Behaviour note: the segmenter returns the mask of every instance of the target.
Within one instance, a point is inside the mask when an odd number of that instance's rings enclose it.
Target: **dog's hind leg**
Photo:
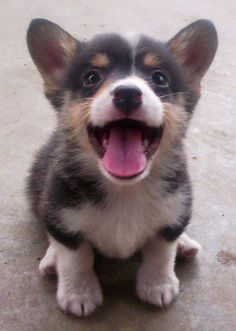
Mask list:
[[[186,233],[184,233],[179,237],[178,241],[177,250],[177,256],[187,258],[191,258],[197,255],[197,254],[201,248],[200,244],[199,244],[194,240],[189,237]]]
[[[40,262],[39,267],[39,271],[42,277],[51,276],[56,274],[57,273],[56,268],[56,251],[53,245],[51,244],[50,244],[47,250],[45,255],[41,261]]]

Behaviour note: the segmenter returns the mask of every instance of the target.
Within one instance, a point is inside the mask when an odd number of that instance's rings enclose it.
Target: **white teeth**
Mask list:
[[[103,148],[107,149],[108,145],[108,139],[104,138],[102,144]]]
[[[148,141],[146,138],[145,141],[144,139],[142,143],[144,151],[147,149],[148,145]]]

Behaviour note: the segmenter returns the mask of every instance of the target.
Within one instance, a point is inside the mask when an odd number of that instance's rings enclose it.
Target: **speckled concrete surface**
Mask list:
[[[236,141],[235,137],[236,121],[236,104],[235,99],[236,79],[236,31],[235,27],[236,3],[232,0],[225,1],[203,0],[188,1],[184,0],[115,1],[97,0],[80,1],[50,0],[45,1],[9,0],[0,2],[0,41],[1,45],[0,60],[0,102],[1,106],[0,117],[0,263],[0,331],[7,331],[92,331],[192,331],[236,331],[236,218],[236,185],[235,181],[236,159]],[[56,22],[78,37],[87,38],[98,32],[113,31],[143,31],[165,39],[172,36],[177,30],[198,18],[208,18],[213,20],[219,33],[220,45],[216,59],[204,80],[202,98],[194,117],[186,144],[189,152],[189,160],[194,187],[195,199],[193,219],[188,232],[202,244],[203,252],[193,263],[178,263],[177,272],[181,281],[181,292],[178,300],[166,309],[157,311],[139,302],[135,295],[132,270],[133,262],[116,265],[107,262],[100,271],[108,281],[104,281],[105,302],[103,307],[90,318],[81,320],[65,315],[58,310],[55,299],[56,282],[41,280],[37,270],[38,262],[43,255],[46,247],[45,237],[27,209],[27,203],[23,193],[25,177],[34,152],[45,140],[55,123],[54,115],[41,93],[41,80],[27,52],[25,42],[25,32],[30,20],[36,17],[44,17]],[[119,272],[119,277],[111,278]]]

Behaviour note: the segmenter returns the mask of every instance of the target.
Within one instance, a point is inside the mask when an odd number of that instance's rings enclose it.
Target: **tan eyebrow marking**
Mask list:
[[[159,64],[158,57],[155,53],[151,53],[151,52],[146,54],[143,60],[144,65],[149,68],[154,68],[158,67]]]
[[[97,53],[93,58],[91,61],[91,64],[96,67],[101,68],[108,67],[110,63],[110,61],[107,55],[108,54],[102,53]]]

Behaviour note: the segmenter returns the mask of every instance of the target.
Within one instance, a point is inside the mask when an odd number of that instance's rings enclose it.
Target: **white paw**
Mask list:
[[[142,300],[149,303],[161,308],[171,303],[172,300],[178,295],[179,291],[179,281],[177,277],[173,274],[171,277],[167,277],[163,279],[159,279],[148,281],[147,279],[146,281],[138,280],[137,284],[137,288],[136,290],[139,297]]]
[[[83,279],[80,284],[77,285],[77,287],[73,286],[73,288],[68,287],[68,283],[65,287],[59,283],[57,295],[57,299],[59,307],[65,312],[81,317],[90,315],[96,308],[102,304],[103,298],[101,289],[98,281],[95,275],[90,276],[88,279]]]
[[[50,245],[48,248],[46,253],[42,260],[40,262],[39,267],[39,271],[42,277],[56,275],[57,271],[56,270],[56,253],[52,246]]]
[[[67,313],[69,313],[75,315],[79,317],[90,315],[95,309],[97,306],[101,305],[102,301],[102,297],[101,295],[89,294],[80,294],[72,293],[72,294],[59,297],[58,298],[58,303],[60,308]]]
[[[196,241],[192,239],[185,233],[183,233],[180,237],[178,241],[177,251],[177,255],[181,257],[188,258],[192,258],[196,256],[199,251],[200,251],[201,247]]]

